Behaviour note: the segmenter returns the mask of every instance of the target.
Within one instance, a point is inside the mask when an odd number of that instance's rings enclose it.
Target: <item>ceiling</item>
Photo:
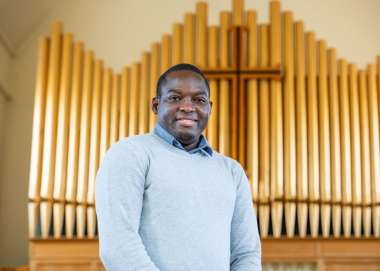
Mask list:
[[[29,33],[34,29],[49,12],[53,8],[57,5],[57,1],[51,0],[0,0],[0,41],[8,51],[9,55],[14,55],[19,46],[29,37]]]

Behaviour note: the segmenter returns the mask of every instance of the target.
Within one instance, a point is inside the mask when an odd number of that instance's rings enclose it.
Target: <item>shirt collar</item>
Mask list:
[[[154,134],[155,134],[171,145],[178,148],[186,151],[191,154],[194,153],[199,152],[204,153],[212,157],[213,151],[211,147],[208,143],[206,139],[202,134],[200,138],[198,145],[194,148],[190,150],[189,151],[185,149],[181,143],[172,135],[158,123],[157,123],[154,129]]]

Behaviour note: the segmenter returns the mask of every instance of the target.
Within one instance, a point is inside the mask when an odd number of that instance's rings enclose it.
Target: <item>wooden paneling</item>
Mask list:
[[[349,239],[342,240],[332,239],[276,239],[270,238],[262,240],[262,261],[264,265],[268,263],[307,263],[316,265],[320,271],[341,270],[380,270],[380,239],[374,239],[361,240]],[[98,240],[32,240],[30,247],[30,271],[51,270],[87,270],[91,271],[96,270],[104,270],[98,256]]]

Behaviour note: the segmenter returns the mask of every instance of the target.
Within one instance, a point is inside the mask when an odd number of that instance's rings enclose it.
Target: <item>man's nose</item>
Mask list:
[[[180,103],[180,105],[179,109],[185,112],[191,112],[195,110],[194,105],[191,98],[190,99],[188,98],[183,98]]]

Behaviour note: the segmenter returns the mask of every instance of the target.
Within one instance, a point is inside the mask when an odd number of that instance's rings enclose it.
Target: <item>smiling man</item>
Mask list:
[[[210,92],[207,80],[199,69],[189,64],[179,64],[167,70],[158,80],[156,97],[152,101],[152,110],[158,117],[158,122],[153,133],[131,137],[122,140],[111,147],[101,164],[96,181],[96,207],[98,219],[100,254],[102,262],[108,270],[169,271],[244,271],[261,270],[261,248],[248,180],[239,163],[212,150],[202,133],[206,126],[211,112]]]

